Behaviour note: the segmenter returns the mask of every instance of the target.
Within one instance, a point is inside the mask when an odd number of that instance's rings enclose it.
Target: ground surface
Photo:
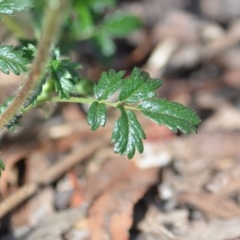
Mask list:
[[[50,121],[44,121],[44,114],[39,110],[31,112],[22,121],[23,127],[13,135],[8,133],[2,137],[1,156],[6,162],[6,170],[0,179],[0,191],[2,198],[0,205],[1,231],[0,240],[36,240],[40,239],[63,240],[127,240],[236,240],[240,238],[240,75],[240,0],[234,0],[143,0],[141,1],[121,1],[120,8],[138,15],[144,21],[144,27],[126,39],[118,42],[118,51],[113,60],[106,66],[97,61],[89,63],[86,59],[93,58],[94,53],[86,52],[79,45],[79,58],[85,67],[83,73],[95,81],[103,69],[110,68],[130,70],[136,65],[149,72],[152,77],[162,78],[164,84],[159,92],[159,96],[178,102],[195,109],[203,121],[197,135],[175,135],[164,127],[159,127],[140,116],[140,120],[145,127],[147,135],[144,154],[135,156],[132,161],[114,154],[110,144],[111,130],[116,114],[112,111],[107,127],[92,133],[79,106],[69,104],[56,107],[49,106],[49,111],[54,110]],[[0,80],[1,100],[19,85],[19,80],[11,75],[8,81]],[[15,39],[9,39],[9,43],[14,43]]]

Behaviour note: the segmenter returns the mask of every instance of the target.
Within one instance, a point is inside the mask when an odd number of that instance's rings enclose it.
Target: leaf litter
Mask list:
[[[1,158],[6,159],[6,170],[2,173],[0,188],[1,197],[0,210],[2,222],[0,232],[1,240],[13,235],[15,239],[46,239],[46,235],[51,239],[106,239],[123,239],[145,240],[150,239],[207,240],[226,240],[239,238],[240,206],[239,191],[240,187],[239,162],[240,127],[239,110],[239,72],[240,66],[238,58],[233,52],[239,52],[239,15],[235,13],[240,7],[238,1],[228,1],[229,8],[224,8],[220,0],[196,1],[175,1],[151,0],[145,1],[123,2],[119,7],[139,14],[146,26],[151,26],[151,30],[144,28],[136,35],[126,38],[127,44],[136,47],[134,51],[123,51],[121,43],[118,47],[124,54],[117,53],[115,58],[107,67],[115,69],[130,69],[134,65],[138,64],[153,77],[162,78],[163,85],[157,94],[163,98],[182,103],[195,109],[203,120],[197,135],[184,136],[170,133],[162,127],[156,126],[147,119],[139,117],[147,137],[143,142],[147,151],[143,155],[138,154],[130,161],[113,154],[103,136],[109,136],[113,121],[120,113],[110,112],[111,117],[107,126],[91,134],[86,123],[84,111],[80,112],[78,107],[65,105],[61,106],[50,122],[41,121],[43,115],[41,111],[23,118],[23,129],[17,133],[4,135]],[[102,70],[102,64],[96,61],[94,70],[91,64],[86,63],[86,71],[96,80]],[[1,86],[1,91],[8,92],[12,85]],[[218,6],[215,12],[211,12],[211,4]],[[114,89],[110,90],[104,94],[114,94]],[[44,212],[39,214],[39,205]],[[89,54],[83,49],[83,56]],[[147,41],[148,47],[143,47]],[[96,124],[103,125],[104,121]],[[30,121],[32,128],[28,128]]]

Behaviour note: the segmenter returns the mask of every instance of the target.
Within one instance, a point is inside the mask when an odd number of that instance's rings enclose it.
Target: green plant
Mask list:
[[[100,126],[104,127],[107,120],[107,107],[114,107],[120,112],[120,116],[117,120],[112,133],[112,142],[115,143],[114,151],[129,158],[133,157],[136,150],[143,153],[143,145],[142,141],[146,136],[134,112],[139,111],[153,121],[159,125],[165,125],[175,132],[179,130],[187,134],[196,131],[200,120],[194,111],[180,104],[157,98],[155,91],[163,84],[160,80],[151,78],[148,73],[140,71],[136,66],[129,77],[124,77],[126,72],[110,70],[102,73],[99,80],[93,89],[94,97],[79,98],[74,95],[75,87],[82,80],[77,71],[79,64],[75,63],[68,59],[62,58],[56,43],[61,44],[60,30],[63,25],[69,38],[77,38],[86,39],[93,38],[97,39],[104,55],[108,56],[114,53],[114,47],[113,38],[125,36],[133,30],[140,26],[139,20],[135,17],[118,12],[108,16],[99,21],[99,15],[103,14],[103,9],[114,4],[114,0],[84,0],[80,1],[56,0],[50,0],[43,4],[38,4],[31,0],[21,0],[21,6],[17,0],[1,0],[0,5],[0,18],[4,15],[10,15],[18,11],[29,9],[35,6],[40,13],[46,4],[47,7],[43,14],[44,18],[41,34],[39,34],[40,25],[40,16],[34,16],[35,35],[39,36],[37,47],[32,44],[22,45],[17,47],[0,45],[0,71],[6,74],[12,72],[17,75],[23,72],[27,72],[26,79],[16,95],[9,98],[0,106],[0,129],[13,129],[23,114],[33,108],[48,102],[66,102],[90,104],[87,121],[93,131],[97,130]],[[76,24],[68,25],[71,17],[81,20],[80,28],[76,31]],[[108,100],[116,91],[119,91],[118,99],[115,103]],[[4,170],[4,166],[1,161],[0,169]],[[71,4],[75,10],[71,12]]]

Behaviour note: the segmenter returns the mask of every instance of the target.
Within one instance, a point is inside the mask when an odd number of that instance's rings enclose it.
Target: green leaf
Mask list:
[[[43,85],[44,85],[46,81],[46,77],[48,76],[44,75],[37,85],[34,90],[30,93],[29,94],[27,101],[24,104],[24,108],[26,108],[31,104],[33,104],[35,106],[37,102],[37,97],[41,94],[43,89]]]
[[[5,166],[2,160],[0,158],[0,168],[1,170],[5,170]]]
[[[202,121],[200,119],[193,110],[186,107],[178,103],[174,102],[169,102],[165,99],[151,99],[153,100],[148,100],[143,102],[139,105],[139,109],[141,109],[141,112],[153,121],[157,123],[159,125],[165,125],[174,132],[177,132],[178,129],[182,131],[183,133],[188,134],[192,132],[197,132],[197,128],[198,124]]]
[[[30,60],[25,57],[23,57],[24,53],[24,51],[19,50],[15,50],[13,46],[0,46],[0,71],[1,71],[6,74],[10,74],[10,71],[17,75],[20,75],[21,71],[26,72],[27,70],[27,69],[26,65],[30,63]]]
[[[98,44],[103,55],[107,57],[111,56],[115,53],[116,49],[116,46],[112,38],[109,33],[106,32],[102,30],[97,33],[94,38],[95,39],[97,44]]]
[[[0,158],[0,169],[4,171],[5,170],[5,166],[2,160]]]
[[[20,124],[19,120],[21,119],[22,115],[22,113],[20,112],[18,113],[16,113],[12,119],[5,125],[6,128],[12,131],[15,131],[16,126],[20,126]]]
[[[115,13],[111,15],[107,15],[104,20],[102,24],[102,28],[111,34],[112,36],[117,37],[124,37],[128,35],[134,31],[135,30],[141,27],[141,23],[139,19],[135,16],[124,12],[118,11],[120,12],[115,12]]]
[[[122,87],[119,96],[119,100],[125,102],[129,104],[132,104],[155,97],[157,95],[153,91],[157,89],[162,85],[162,81],[158,79],[156,79],[150,78],[149,74],[146,72],[142,72],[139,68],[135,67],[132,72],[130,77],[127,79],[123,81]]]
[[[116,0],[100,0],[102,1],[96,0],[89,0],[87,1],[91,2],[92,6],[93,7],[95,11],[100,12],[104,10],[104,8],[111,7],[112,7],[116,4]]]
[[[26,10],[34,6],[34,1],[32,0],[20,0],[22,1],[16,0],[1,0],[0,3],[0,18],[1,20],[1,15],[12,15],[16,12]]]
[[[88,124],[91,125],[91,130],[94,131],[98,129],[100,125],[101,126],[104,127],[106,123],[106,108],[105,104],[96,102],[92,103],[89,109],[87,119]]]
[[[93,93],[93,89],[94,83],[90,80],[86,78],[81,78],[81,81],[77,83],[74,87],[74,93],[78,94],[77,95],[87,96],[91,96],[95,93]]]
[[[121,116],[117,121],[114,127],[113,133],[112,136],[112,140],[115,144],[114,149],[115,153],[119,153],[122,155],[127,155],[130,160],[133,156],[134,156],[136,148],[140,153],[142,153],[144,148],[143,147],[142,139],[146,139],[146,136],[144,132],[135,115],[132,111],[126,111],[122,105],[119,105],[118,108],[121,112]]]
[[[5,169],[5,166],[2,160],[0,158],[0,178],[1,176],[2,171],[6,170]]]
[[[32,61],[36,53],[36,48],[33,44],[29,43],[28,43],[24,45],[23,40],[21,41],[21,45],[16,49],[22,51],[22,57],[23,57],[29,60],[29,62]]]
[[[125,72],[126,71],[120,71],[116,73],[115,71],[111,69],[107,72],[103,72],[101,75],[100,79],[96,85],[94,85],[94,94],[97,99],[101,100],[105,100],[107,99],[121,86],[122,82],[122,77],[124,76]]]
[[[91,13],[91,12],[87,6],[82,3],[83,2],[78,1],[76,4],[76,8],[75,9],[78,16],[79,23],[78,26],[80,26],[80,30],[81,34],[86,34],[84,33],[90,31],[94,28],[93,17]]]
[[[75,83],[79,80],[79,76],[75,69],[79,67],[79,65],[78,64],[70,62],[69,60],[65,59],[63,60],[52,60],[50,69],[51,71],[51,76],[54,81],[54,85],[56,90],[58,93],[60,98],[68,98],[70,97],[70,93],[73,92]]]
[[[111,7],[115,5],[116,4],[116,0],[100,0],[102,1],[96,0],[82,0],[82,3],[93,9],[98,12],[100,11],[104,11],[102,10],[107,7]],[[77,3],[78,5],[79,0],[74,0],[74,7],[75,7]]]

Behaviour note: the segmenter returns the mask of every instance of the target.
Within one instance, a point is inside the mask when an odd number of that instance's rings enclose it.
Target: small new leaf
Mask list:
[[[36,48],[33,44],[29,43],[26,45],[24,45],[24,41],[23,39],[22,41],[23,43],[20,43],[23,45],[20,45],[17,49],[21,51],[22,51],[22,57],[23,57],[29,60],[30,61],[32,61],[36,53]]]
[[[35,88],[31,93],[30,92],[27,100],[24,104],[24,108],[27,108],[30,104],[34,104],[32,105],[35,106],[37,102],[37,97],[42,93],[43,85],[45,84],[46,80],[46,75],[44,75]]]
[[[125,72],[126,71],[120,71],[117,73],[113,70],[112,69],[107,72],[103,72],[101,75],[100,79],[96,85],[94,85],[94,93],[95,97],[99,100],[105,100],[107,99],[121,86],[122,82],[122,77],[124,76]]]
[[[115,5],[116,4],[116,0],[100,0],[102,1],[96,0],[83,0],[82,2],[85,4],[89,7],[97,10],[101,10],[107,7],[110,7]],[[74,0],[77,2],[78,2],[78,0]]]
[[[79,80],[79,77],[75,69],[78,68],[78,65],[74,63],[68,62],[70,61],[65,59],[63,60],[52,60],[51,67],[50,66],[51,72],[51,76],[54,81],[54,85],[56,90],[58,93],[60,98],[68,98],[70,97],[70,93],[73,92],[75,83]]]
[[[139,68],[135,67],[132,72],[130,77],[127,79],[123,81],[122,87],[119,96],[119,100],[125,102],[129,104],[132,104],[152,98],[156,96],[155,90],[159,88],[162,84],[162,80],[150,78],[149,74],[146,72],[140,70]]]
[[[142,139],[146,139],[146,136],[144,132],[135,115],[132,111],[126,111],[122,105],[119,105],[118,108],[121,112],[121,116],[117,121],[114,127],[113,133],[112,136],[112,140],[115,144],[114,149],[115,153],[119,153],[122,155],[126,155],[130,159],[134,156],[136,148],[140,153],[142,153],[144,148],[143,147]]]
[[[14,46],[0,46],[0,71],[1,71],[6,74],[10,74],[10,70],[11,71],[15,74],[19,76],[21,71],[26,72],[27,70],[27,69],[26,65],[30,63],[30,60],[25,57],[23,57],[24,52],[20,50],[16,50],[12,47]]]
[[[0,158],[0,178],[3,170],[4,171],[5,170],[5,166],[2,160]]]
[[[100,31],[96,34],[95,35],[94,39],[95,39],[97,44],[99,45],[100,50],[104,56],[108,57],[114,54],[116,50],[116,46],[111,35],[107,32],[103,30],[101,31]]]
[[[104,127],[106,123],[106,108],[105,104],[96,102],[92,103],[89,109],[87,119],[88,124],[91,126],[91,130],[94,131],[98,129],[100,125],[101,126]]]
[[[151,99],[153,100],[148,100],[143,102],[139,105],[139,109],[141,109],[141,112],[153,121],[157,123],[159,125],[165,125],[171,130],[176,133],[178,129],[184,133],[187,134],[194,132],[197,132],[197,128],[198,124],[202,121],[200,119],[193,110],[186,107],[178,103],[174,102],[169,102],[165,99]]]
[[[77,25],[80,31],[79,32],[83,34],[89,32],[87,31],[91,31],[94,27],[93,18],[93,16],[89,10],[89,8],[84,4],[80,1],[76,1],[74,8],[76,11],[78,18]],[[77,27],[76,30],[77,32]]]
[[[16,12],[26,10],[32,7],[33,7],[34,1],[32,0],[21,0],[21,2],[18,0],[1,0],[0,3],[0,18],[1,20],[1,15],[12,15]]]
[[[102,28],[111,34],[112,36],[117,37],[124,37],[126,36],[135,30],[141,27],[141,23],[139,19],[136,16],[123,12],[118,11],[120,12],[115,12],[115,13],[111,15],[107,15],[102,24]]]

